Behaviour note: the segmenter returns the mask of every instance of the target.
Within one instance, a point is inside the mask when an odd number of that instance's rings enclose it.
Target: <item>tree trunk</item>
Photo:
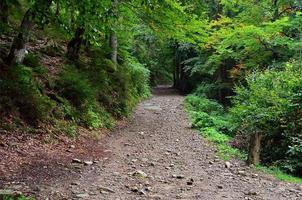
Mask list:
[[[83,35],[85,31],[85,29],[81,27],[78,27],[76,30],[74,37],[71,40],[68,44],[67,47],[67,57],[70,59],[78,59],[79,57],[79,53],[83,38]]]
[[[4,24],[8,24],[8,17],[9,13],[8,9],[8,5],[6,0],[0,0],[0,11],[1,9],[0,16],[0,22]]]
[[[52,2],[52,0],[45,0],[42,2],[39,1],[39,5],[34,5],[32,8],[28,9],[24,16],[20,26],[19,31],[17,35],[14,39],[10,49],[10,51],[6,59],[5,59],[7,64],[10,65],[17,63],[19,64],[22,63],[24,58],[27,53],[26,46],[29,40],[30,32],[32,31],[34,24],[35,18],[38,13],[41,15],[45,15],[45,14],[49,8]]]
[[[262,134],[258,132],[253,134],[252,134],[250,138],[249,151],[247,163],[249,165],[253,164],[256,165],[260,163],[260,159],[261,145]]]
[[[118,39],[117,41],[116,33],[113,31],[111,31],[109,38],[110,42],[111,54],[111,59],[114,64],[117,64],[118,48]]]
[[[22,63],[25,56],[27,52],[26,47],[26,45],[29,39],[29,35],[31,30],[32,30],[34,22],[33,21],[34,17],[35,19],[35,14],[30,8],[25,14],[22,21],[18,35],[15,37],[11,46],[9,54],[7,58],[6,59],[6,63],[9,65],[16,63]]]

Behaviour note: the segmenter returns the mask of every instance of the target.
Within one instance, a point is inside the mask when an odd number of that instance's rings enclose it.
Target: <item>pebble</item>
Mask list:
[[[180,179],[184,179],[186,177],[183,175],[179,175],[173,174],[172,177],[175,178]]]
[[[259,194],[255,191],[247,191],[249,192],[244,192],[244,194],[250,196],[257,195]]]
[[[131,191],[136,193],[136,192],[140,191],[139,190],[137,186],[134,186],[130,188]]]
[[[192,177],[191,180],[190,178],[187,182],[187,185],[191,186],[192,184],[193,186],[194,181]]]
[[[88,193],[80,193],[82,194],[77,194],[76,197],[79,198],[86,198],[90,196]]]
[[[75,158],[71,160],[73,161],[71,162],[76,163],[81,163],[83,162],[79,159]]]
[[[228,169],[232,167],[230,166],[232,166],[230,162],[226,161],[228,162],[225,162],[225,167]]]
[[[244,175],[242,176],[246,175],[245,172],[246,171],[238,171],[239,176],[240,175]]]
[[[100,191],[101,192],[114,193],[116,192],[112,189],[108,187],[99,186],[98,188]]]
[[[147,176],[147,174],[141,170],[136,170],[136,171],[132,173],[132,175],[140,178],[146,178]]]
[[[84,164],[87,165],[92,165],[94,163],[91,161],[84,161]]]

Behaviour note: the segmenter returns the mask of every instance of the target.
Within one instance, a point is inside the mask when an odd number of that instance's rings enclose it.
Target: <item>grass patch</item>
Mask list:
[[[228,144],[232,138],[231,136],[234,128],[233,123],[230,119],[228,115],[226,115],[222,106],[216,102],[208,99],[191,95],[186,97],[185,104],[186,109],[189,114],[192,121],[192,127],[199,130],[201,135],[209,141],[215,144],[218,150],[217,154],[221,159],[225,160],[229,160],[233,158],[242,159],[246,159],[246,154],[235,148],[234,148]]]
[[[275,167],[268,167],[260,165],[256,166],[256,169],[263,172],[267,174],[273,175],[275,177],[279,180],[292,183],[298,183],[302,184],[302,178],[296,177],[292,175],[290,175],[280,170],[279,168]]]
[[[231,138],[231,137],[227,135],[220,132],[213,128],[206,128],[202,130],[200,130],[200,134],[209,141],[215,144],[217,148],[218,151],[217,154],[221,159],[225,160],[229,160],[233,158],[241,159],[242,160],[246,159],[246,154],[235,148],[231,147],[228,143],[230,142]]]
[[[0,200],[34,200],[34,198],[30,197],[26,197],[23,195],[18,195],[2,194],[0,192]]]

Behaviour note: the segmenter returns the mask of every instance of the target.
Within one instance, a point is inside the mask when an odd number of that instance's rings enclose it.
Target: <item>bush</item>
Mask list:
[[[302,107],[302,100],[301,96],[302,92],[302,64],[297,62],[287,63],[283,70],[267,70],[263,72],[257,72],[251,75],[247,79],[247,86],[237,86],[236,91],[237,95],[233,98],[234,106],[231,110],[232,115],[241,123],[241,132],[248,134],[256,131],[260,132],[264,135],[263,144],[263,148],[261,153],[262,161],[266,163],[275,164],[293,173],[301,173],[302,169],[301,165],[302,161],[299,156],[301,152],[302,118],[301,105]]]
[[[150,71],[146,68],[140,63],[133,59],[129,59],[128,62],[128,66],[130,73],[131,79],[131,83],[134,91],[134,95],[139,98],[145,98],[150,96],[150,87],[149,85]]]
[[[48,96],[42,93],[41,87],[34,78],[32,69],[28,67],[22,65],[18,65],[11,68],[8,74],[4,75],[0,78],[0,103],[2,112],[17,112],[27,121],[32,124],[35,124],[39,121],[43,121],[48,120],[52,110],[55,106],[55,102],[51,100]]]
[[[188,95],[185,100],[186,109],[188,110],[193,123],[192,126],[198,129],[202,135],[210,141],[218,145],[218,154],[224,159],[228,160],[234,157],[239,157],[241,158],[246,157],[239,150],[231,147],[229,143],[237,128],[237,124],[233,122],[233,120],[230,115],[226,114],[223,107],[215,101],[207,99],[204,97],[200,97],[192,95]]]

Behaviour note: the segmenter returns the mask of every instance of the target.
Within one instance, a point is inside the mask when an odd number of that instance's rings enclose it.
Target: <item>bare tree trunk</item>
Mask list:
[[[70,59],[78,59],[79,57],[79,53],[83,38],[83,35],[85,31],[85,29],[81,27],[78,27],[76,30],[74,37],[71,40],[68,44],[67,47],[67,57]]]
[[[258,132],[255,133],[250,136],[250,139],[249,150],[247,164],[249,165],[253,164],[256,165],[260,163],[260,159],[261,145],[262,134]]]
[[[8,9],[8,5],[6,0],[0,0],[0,11],[1,9],[0,16],[0,22],[4,24],[8,24],[8,17],[9,13]]]
[[[116,35],[117,34],[113,31],[111,31],[109,39],[110,41],[111,54],[111,58],[112,62],[116,64],[117,63],[118,49],[118,41]]]

